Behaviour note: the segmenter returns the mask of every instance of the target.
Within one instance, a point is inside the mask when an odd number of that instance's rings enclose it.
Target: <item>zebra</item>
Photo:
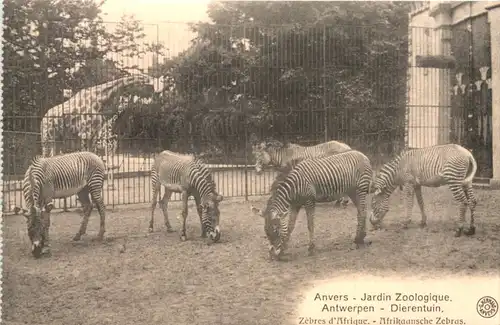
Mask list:
[[[45,158],[40,156],[34,157],[24,176],[22,189],[27,209],[23,211],[27,222],[28,235],[32,244],[31,250],[34,257],[38,258],[44,253],[50,253],[49,231],[50,225],[50,213],[54,206],[53,200],[57,198],[66,198],[76,194],[83,207],[83,218],[79,230],[73,238],[73,241],[79,241],[86,232],[87,226],[94,202],[100,215],[100,228],[97,239],[102,240],[105,232],[105,207],[102,195],[105,171],[104,162],[96,154],[84,151],[57,155]]]
[[[458,227],[455,232],[455,236],[459,237],[463,233],[469,236],[475,234],[474,218],[477,201],[472,189],[472,181],[477,171],[477,163],[472,153],[462,146],[455,144],[446,144],[405,151],[383,166],[373,182],[372,212],[369,220],[376,230],[381,228],[381,223],[388,210],[388,199],[397,186],[402,187],[406,203],[406,218],[403,222],[403,228],[407,228],[411,221],[411,216],[413,205],[413,197],[415,193],[421,214],[420,227],[425,228],[427,224],[427,216],[424,210],[424,205],[421,187],[440,187],[447,184],[454,198],[460,204]],[[468,206],[471,212],[470,227],[464,231],[465,216]]]
[[[255,168],[256,174],[259,175],[265,166],[274,166],[280,168],[282,168],[289,164],[295,164],[304,159],[313,158],[317,158],[352,150],[350,146],[344,143],[336,141],[329,141],[327,142],[312,146],[303,146],[291,143],[286,147],[280,147],[276,148],[265,142],[253,146],[253,155],[256,161]],[[336,201],[336,206],[342,205],[345,209],[349,201],[346,196]]]
[[[154,213],[160,194],[160,187],[163,186],[165,190],[163,197],[159,202],[164,216],[164,220],[167,232],[174,232],[169,222],[167,210],[168,202],[173,192],[181,193],[182,201],[183,205],[181,214],[182,218],[182,228],[180,237],[182,242],[186,240],[186,229],[187,207],[188,199],[191,195],[194,197],[198,214],[199,214],[202,232],[201,236],[206,238],[207,232],[213,242],[219,241],[221,233],[219,226],[219,219],[220,215],[219,206],[219,202],[223,201],[223,196],[217,193],[215,184],[208,168],[201,160],[191,155],[175,153],[171,151],[165,150],[156,156],[151,171],[151,181],[153,193],[153,198],[151,208],[151,216],[149,226],[149,232],[153,232],[154,220]]]
[[[372,167],[369,159],[363,153],[354,150],[320,158],[314,158],[302,161],[294,167],[289,165],[277,176],[271,187],[271,194],[264,211],[252,206],[251,211],[265,219],[265,232],[270,243],[269,252],[271,259],[279,259],[286,249],[289,238],[295,226],[296,218],[300,210],[303,206],[306,212],[309,235],[309,253],[313,254],[315,249],[314,236],[314,215],[316,202],[331,202],[338,197],[347,194],[356,206],[358,224],[354,242],[358,248],[365,245],[366,230],[366,198],[370,190],[372,179]]]

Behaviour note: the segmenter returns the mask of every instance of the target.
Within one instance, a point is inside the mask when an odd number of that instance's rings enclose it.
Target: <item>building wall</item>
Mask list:
[[[411,55],[409,65],[408,85],[409,89],[408,98],[408,143],[409,147],[414,148],[423,147],[431,145],[438,141],[438,121],[436,117],[439,113],[439,91],[439,75],[440,71],[437,69],[417,67],[416,57],[426,55],[437,55],[439,52],[439,34],[434,28],[434,19],[430,17],[427,9],[413,16],[409,29],[410,37],[410,51]]]
[[[430,2],[429,7],[418,10],[411,15],[409,30],[410,36],[410,52],[408,78],[408,100],[407,143],[410,148],[418,148],[437,144],[448,143],[454,140],[450,131],[453,127],[452,106],[453,87],[457,84],[455,73],[447,69],[441,69],[417,67],[416,56],[439,55],[451,55],[451,44],[445,45],[443,41],[443,30],[439,28],[441,21],[430,15],[430,11],[441,2]],[[452,11],[450,24],[455,26],[462,25],[465,20],[488,13],[486,7],[491,3],[486,1],[479,2],[451,2]],[[465,45],[464,51],[468,51],[468,47]]]

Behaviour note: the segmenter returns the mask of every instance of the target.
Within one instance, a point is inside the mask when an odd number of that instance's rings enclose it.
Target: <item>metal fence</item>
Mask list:
[[[58,135],[54,143],[58,153],[86,149],[98,152],[110,167],[104,195],[107,206],[151,202],[149,171],[155,154],[164,149],[203,156],[212,170],[220,193],[227,197],[248,197],[266,195],[274,177],[272,169],[259,176],[253,172],[252,142],[272,140],[310,145],[334,139],[345,142],[368,155],[376,166],[383,163],[406,147],[411,127],[407,98],[410,70],[417,67],[409,58],[411,46],[408,36],[420,32],[409,30],[388,30],[378,26],[228,26],[202,24],[195,33],[185,24],[152,25],[149,37],[157,43],[164,43],[168,51],[163,57],[154,51],[141,56],[118,54],[90,60],[76,74],[60,76],[68,79],[63,82],[31,71],[29,65],[21,65],[16,58],[4,57],[8,75],[4,93],[4,150],[3,210],[9,212],[24,206],[21,190],[21,180],[32,157],[41,153],[40,124],[42,120],[61,121],[60,116],[47,114],[51,108],[63,103],[72,111],[63,123],[55,124],[54,130]],[[151,75],[162,78],[166,90],[159,96],[149,89],[123,88],[118,95],[67,101],[79,91],[119,77],[125,57]],[[120,106],[122,111],[111,128],[117,139],[117,150],[106,153],[99,141],[104,121],[116,115]],[[81,121],[85,119],[93,123],[86,141],[82,141]],[[71,208],[77,205],[75,197],[57,201],[56,208]],[[85,115],[89,106],[98,104],[100,111]],[[32,94],[20,88],[21,82],[29,83]]]

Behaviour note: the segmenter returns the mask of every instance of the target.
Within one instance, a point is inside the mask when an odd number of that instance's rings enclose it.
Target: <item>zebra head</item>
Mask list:
[[[50,203],[46,204],[41,208],[32,206],[29,211],[24,210],[24,215],[26,218],[27,226],[27,230],[28,236],[32,245],[31,248],[32,255],[36,258],[40,258],[45,242],[46,228],[49,226],[47,221],[50,220],[50,213],[53,207],[53,202],[48,202]]]
[[[221,236],[221,233],[219,225],[220,212],[219,207],[219,203],[223,200],[223,196],[215,192],[207,199],[201,203],[202,219],[206,221],[203,224],[212,241],[215,243],[219,241]]]
[[[252,206],[251,211],[255,214],[263,218],[265,222],[264,227],[265,232],[267,237],[270,244],[269,249],[269,255],[271,259],[278,259],[282,256],[284,244],[284,237],[286,237],[287,229],[287,215],[281,214],[274,210],[271,211],[268,207],[263,211],[260,209]]]
[[[393,182],[394,174],[385,165],[376,176],[371,187],[371,192],[373,193],[371,206],[372,210],[369,218],[370,222],[375,229],[380,229],[382,221],[389,209],[389,198],[391,194],[394,190],[394,180]]]

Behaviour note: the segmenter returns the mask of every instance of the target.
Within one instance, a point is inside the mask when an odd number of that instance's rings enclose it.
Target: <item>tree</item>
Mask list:
[[[221,108],[245,116],[244,122],[239,125],[238,134],[251,123],[259,128],[261,133],[290,134],[307,139],[323,139],[324,109],[328,112],[329,137],[354,142],[358,139],[363,142],[377,143],[382,133],[384,137],[401,139],[402,120],[404,116],[406,88],[408,15],[412,3],[396,2],[212,2],[207,12],[214,23],[198,23],[191,27],[197,35],[191,47],[182,53],[172,63],[171,71],[178,93],[189,102],[190,109],[201,110],[191,115],[203,117],[207,123],[197,123],[201,126],[221,129],[219,125],[229,125],[222,121],[216,123]],[[203,105],[192,105],[203,101],[203,95],[209,88],[223,95],[224,101],[212,101]],[[218,132],[213,130],[199,130],[212,135]],[[377,135],[371,139],[369,134]],[[278,20],[282,25],[276,26]]]
[[[6,173],[13,172],[13,168],[17,166],[22,168],[15,174],[24,173],[23,167],[28,159],[39,151],[37,144],[41,117],[51,108],[64,101],[64,89],[72,89],[73,93],[81,89],[105,82],[124,75],[124,65],[115,59],[123,55],[140,56],[152,51],[160,56],[163,46],[145,42],[140,22],[133,17],[124,16],[114,33],[107,30],[102,18],[101,7],[104,2],[96,3],[92,0],[6,0],[4,4],[4,68],[3,91],[4,131],[4,157]],[[10,160],[15,156],[19,161]]]
[[[4,4],[4,106],[4,115],[25,115],[40,116],[44,114],[46,110],[62,100],[62,90],[70,87],[73,78],[72,74],[75,65],[102,58],[109,49],[108,34],[103,26],[100,11],[100,5],[91,0],[73,0],[69,1],[55,0],[6,0]],[[12,126],[8,124],[3,127],[8,128]]]

